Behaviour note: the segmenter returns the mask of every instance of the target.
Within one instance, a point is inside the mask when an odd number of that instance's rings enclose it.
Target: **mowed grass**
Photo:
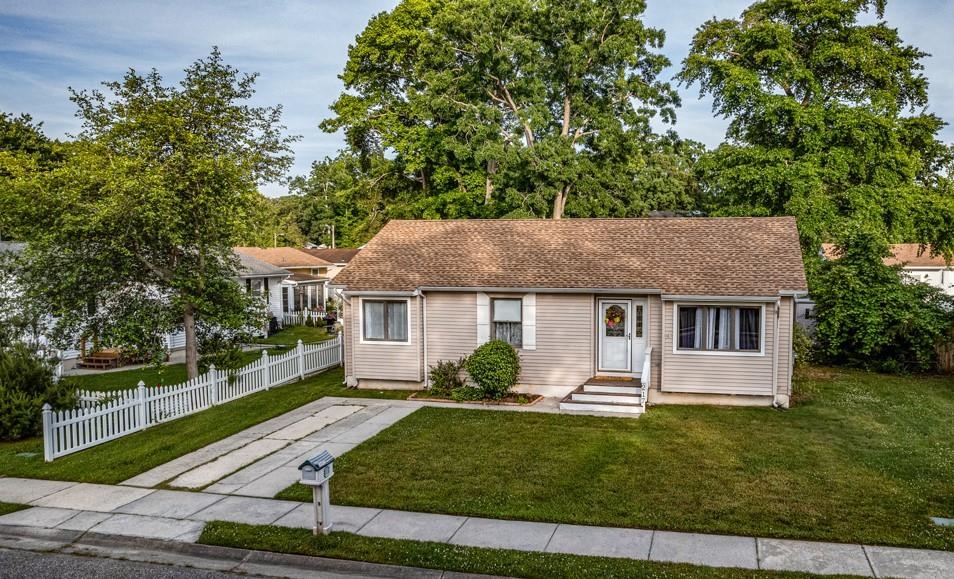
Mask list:
[[[935,377],[892,377],[853,371],[814,369],[797,377],[798,403],[790,410],[696,406],[657,406],[639,420],[496,411],[423,408],[337,460],[331,500],[338,504],[526,520],[908,546],[954,550],[954,528],[934,526],[928,516],[954,517],[954,379]],[[307,489],[293,485],[279,496],[310,501]]]
[[[318,342],[330,339],[335,336],[329,335],[324,327],[311,327],[303,326],[288,326],[265,339],[255,339],[256,344],[257,343],[287,345],[292,346],[296,345],[298,340],[302,340],[305,343],[311,343]]]
[[[55,460],[49,463],[44,462],[42,438],[0,444],[0,475],[6,476],[114,484],[249,427],[289,411],[324,396],[406,398],[409,392],[399,391],[349,390],[342,386],[342,369],[334,369],[305,380],[254,394],[87,449]]]
[[[187,378],[185,364],[164,364],[160,366],[148,366],[134,369],[83,375],[70,376],[69,380],[79,389],[95,391],[108,391],[135,388],[141,380],[148,387],[160,385],[175,385],[185,382]],[[324,329],[304,326],[290,326],[264,339],[255,342],[279,347],[268,348],[269,355],[280,355],[297,345],[298,340],[308,343],[320,342],[332,338]],[[261,357],[261,351],[250,351],[241,353],[241,364],[245,365],[256,361]]]
[[[28,508],[30,506],[21,504],[13,503],[0,502],[0,516],[11,513]]]
[[[690,565],[611,558],[476,548],[435,543],[365,537],[348,533],[335,533],[325,536],[313,536],[310,530],[268,526],[258,526],[214,521],[207,524],[199,540],[203,544],[372,562],[376,563],[500,576],[548,579],[592,577],[611,578],[701,578],[712,579],[771,578],[800,578],[812,575],[796,573],[698,567]]]

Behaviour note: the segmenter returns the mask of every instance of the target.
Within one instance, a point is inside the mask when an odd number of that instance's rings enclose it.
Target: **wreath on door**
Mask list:
[[[625,331],[625,310],[620,306],[615,305],[608,307],[605,311],[604,320],[604,324],[606,328],[606,335],[609,337],[616,337],[624,335]]]

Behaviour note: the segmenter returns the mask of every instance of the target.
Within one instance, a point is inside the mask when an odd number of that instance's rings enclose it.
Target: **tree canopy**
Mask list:
[[[431,217],[574,216],[634,216],[653,208],[674,209],[692,206],[690,159],[702,148],[670,134],[657,136],[649,125],[654,116],[672,123],[678,99],[674,89],[657,78],[669,61],[659,53],[665,33],[642,24],[645,1],[625,0],[610,3],[591,0],[404,0],[394,10],[374,16],[353,45],[342,77],[346,90],[332,106],[335,115],[321,125],[327,131],[343,130],[371,185],[370,198],[379,193],[411,215]],[[386,172],[400,177],[390,181]]]
[[[764,0],[753,3],[738,19],[710,20],[698,29],[679,77],[684,83],[698,83],[702,93],[713,96],[715,112],[730,120],[726,142],[699,161],[699,175],[714,211],[727,214],[796,215],[806,256],[815,256],[821,241],[839,241],[839,232],[861,229],[879,234],[883,241],[931,243],[933,250],[950,254],[953,248],[954,204],[945,172],[952,152],[937,139],[944,122],[927,111],[927,80],[922,73],[924,52],[907,44],[883,19],[885,0]],[[860,20],[868,12],[871,24]]]
[[[130,69],[120,81],[105,82],[103,91],[70,91],[84,128],[58,165],[47,171],[27,171],[15,177],[8,204],[15,213],[16,233],[29,244],[27,266],[20,279],[31,299],[44,302],[57,318],[63,336],[96,335],[116,345],[128,345],[154,352],[161,332],[184,328],[189,377],[197,374],[196,323],[235,328],[249,322],[248,304],[235,280],[237,261],[231,249],[246,234],[260,204],[259,183],[280,179],[291,165],[290,142],[280,121],[281,108],[250,106],[256,74],[244,74],[224,63],[217,48],[211,54],[188,67],[179,85],[167,86],[157,70],[142,74]]]

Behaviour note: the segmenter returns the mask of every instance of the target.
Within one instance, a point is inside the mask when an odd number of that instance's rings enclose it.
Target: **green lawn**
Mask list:
[[[654,406],[639,420],[496,411],[423,408],[337,460],[331,499],[340,504],[513,519],[868,543],[954,550],[954,528],[934,527],[928,516],[954,517],[954,378],[890,376],[817,368],[797,378],[797,404],[790,410],[693,406]],[[297,485],[280,493],[283,498],[311,500],[307,490]]]
[[[538,553],[465,547],[444,544],[364,537],[348,533],[333,533],[327,536],[314,537],[309,530],[267,526],[256,526],[214,521],[206,525],[199,542],[214,545],[397,565],[491,575],[548,579],[591,577],[620,578],[696,578],[725,579],[781,577],[786,578],[810,577],[806,574],[698,567],[690,565],[608,558]]]
[[[0,444],[0,475],[8,476],[114,484],[261,422],[289,411],[324,396],[407,398],[407,391],[348,390],[341,385],[343,377],[341,369],[334,369],[302,381],[264,391],[170,422],[151,427],[143,431],[46,463],[43,459],[42,438]]]
[[[323,341],[334,337],[328,334],[324,328],[320,328],[304,326],[288,326],[265,339],[254,340],[258,343],[288,345],[292,346],[296,345],[299,339],[306,343],[311,343]]]
[[[13,503],[0,502],[0,515],[4,515],[28,508],[30,506],[21,504]]]
[[[108,391],[135,388],[140,380],[148,386],[180,384],[186,380],[185,364],[166,364],[159,367],[151,366],[129,370],[69,377],[80,389],[96,391]],[[269,350],[269,355],[277,355],[287,351],[296,345],[299,339],[307,343],[321,342],[331,338],[324,329],[304,326],[291,326],[264,339],[255,342],[280,346]],[[260,350],[241,353],[243,365],[256,361],[261,355]]]

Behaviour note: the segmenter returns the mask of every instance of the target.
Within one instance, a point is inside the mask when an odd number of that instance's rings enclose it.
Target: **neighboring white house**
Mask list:
[[[882,260],[887,265],[901,265],[901,273],[911,280],[923,282],[938,288],[949,295],[954,295],[954,268],[941,256],[931,256],[931,247],[913,243],[905,244],[892,244],[890,248],[892,255]],[[814,331],[815,324],[814,309],[814,303],[810,298],[806,297],[796,300],[796,323],[803,328],[811,335]],[[822,244],[821,255],[826,260],[837,259],[837,247],[833,244]]]
[[[281,320],[282,314],[282,282],[291,275],[291,272],[244,254],[236,252],[239,263],[237,278],[238,283],[249,292],[263,295],[269,314]],[[185,348],[185,334],[181,330],[167,334],[164,338],[168,350]],[[0,298],[16,296],[16,279],[5,279],[0,288]],[[13,242],[0,242],[0,253],[12,253],[19,254],[25,248],[25,244]],[[79,349],[69,349],[60,351],[60,357],[66,361],[80,357]],[[47,343],[45,337],[38,336],[39,343]],[[0,323],[4,313],[0,312]]]
[[[329,262],[311,255],[297,248],[285,247],[260,248],[255,247],[235,247],[234,249],[238,254],[248,256],[286,270],[289,274],[282,282],[279,294],[282,313],[292,313],[305,310],[322,310],[328,296],[327,292],[328,272],[336,266]]]
[[[676,218],[668,219],[622,219],[390,221],[337,276],[332,287],[342,293],[346,382],[359,388],[425,389],[429,368],[443,360],[456,360],[493,338],[511,342],[521,358],[520,390],[566,397],[560,407],[571,411],[640,412],[643,403],[696,403],[788,406],[791,389],[794,299],[807,291],[797,229],[794,218]]]

